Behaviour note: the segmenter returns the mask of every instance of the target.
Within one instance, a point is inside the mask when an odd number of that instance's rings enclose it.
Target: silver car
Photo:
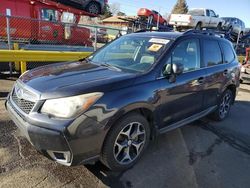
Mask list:
[[[237,18],[231,17],[222,17],[222,18],[225,22],[225,24],[223,26],[223,30],[227,31],[231,34],[237,37],[239,34],[241,38],[244,34],[245,32],[245,23],[241,20]]]

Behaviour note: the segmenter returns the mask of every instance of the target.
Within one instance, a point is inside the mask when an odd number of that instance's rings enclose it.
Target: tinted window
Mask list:
[[[200,49],[199,40],[197,39],[193,39],[191,40],[187,40],[183,41],[179,44],[176,47],[173,51],[172,54],[172,56],[168,58],[167,64],[171,65],[171,61],[172,59],[172,63],[175,64],[179,63],[183,64],[184,68],[184,72],[186,72],[198,69],[200,68]]]
[[[215,15],[214,11],[210,10],[210,16],[212,17],[216,17],[216,13]]]
[[[42,9],[41,13],[42,15],[42,20],[51,21],[58,21],[58,16],[57,11],[56,11],[52,9]]]
[[[209,16],[210,16],[210,14],[209,10],[206,10],[206,15]]]
[[[207,66],[213,66],[218,64],[222,64],[222,56],[221,51],[219,45],[217,41],[208,40],[204,40],[204,47],[203,51],[204,57],[204,61]]]
[[[225,63],[229,63],[233,61],[235,57],[232,47],[230,44],[223,42],[221,44],[223,51],[224,55]]]

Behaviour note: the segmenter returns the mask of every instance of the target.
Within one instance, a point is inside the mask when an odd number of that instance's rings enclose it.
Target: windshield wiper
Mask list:
[[[85,61],[87,63],[91,62],[92,61],[88,58],[83,58],[81,59],[77,60],[82,62]]]
[[[118,71],[121,71],[121,69],[115,66],[111,65],[107,63],[103,63],[99,65],[102,66],[107,67],[113,69],[114,69]]]

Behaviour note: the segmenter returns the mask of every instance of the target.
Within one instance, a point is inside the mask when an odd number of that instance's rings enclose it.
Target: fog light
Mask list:
[[[71,159],[71,155],[70,151],[50,151],[48,150],[47,152],[50,157],[57,162],[64,165],[69,166],[70,166],[71,162],[70,164]]]

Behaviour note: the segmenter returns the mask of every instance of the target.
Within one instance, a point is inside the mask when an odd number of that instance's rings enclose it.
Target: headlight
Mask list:
[[[47,100],[44,104],[41,110],[41,113],[48,114],[52,116],[63,118],[71,118],[76,116],[85,111],[92,105],[102,96],[103,96],[103,93],[96,92],[96,93],[83,94],[83,95],[76,96],[63,98]]]

